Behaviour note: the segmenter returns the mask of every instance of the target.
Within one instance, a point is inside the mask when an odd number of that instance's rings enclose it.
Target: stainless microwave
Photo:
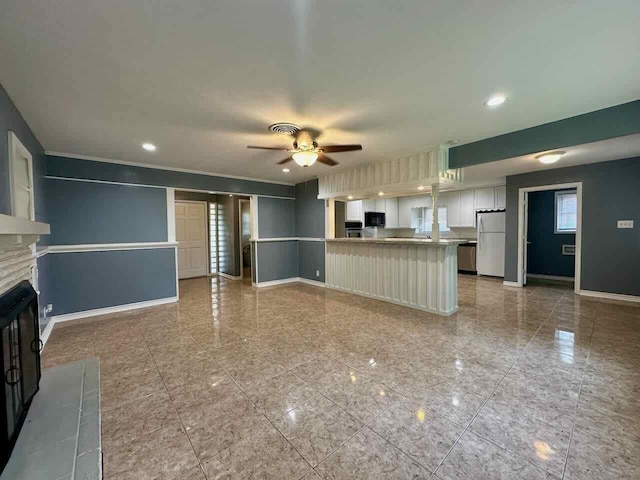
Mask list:
[[[365,217],[365,227],[372,227],[385,228],[385,213],[379,212],[365,212],[364,219]]]

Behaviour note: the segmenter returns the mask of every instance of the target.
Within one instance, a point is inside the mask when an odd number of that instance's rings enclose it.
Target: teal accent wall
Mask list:
[[[632,134],[640,133],[640,100],[631,102],[541,125],[451,148],[449,152],[450,168],[461,168],[519,156],[604,140]]]

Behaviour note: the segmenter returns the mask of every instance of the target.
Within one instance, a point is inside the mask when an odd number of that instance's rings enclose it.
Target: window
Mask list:
[[[575,190],[570,191],[561,191],[555,193],[555,233],[575,233],[577,224],[577,194]]]
[[[431,233],[432,229],[433,215],[433,209],[425,207],[411,208],[411,228],[415,228],[418,233]],[[443,232],[447,232],[451,230],[447,227],[447,207],[441,205],[438,209],[438,217],[439,231]]]

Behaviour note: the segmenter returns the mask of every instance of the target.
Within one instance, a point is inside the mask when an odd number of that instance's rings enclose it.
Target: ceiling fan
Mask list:
[[[308,167],[312,165],[317,161],[326,165],[331,166],[338,165],[338,162],[327,156],[326,153],[332,153],[354,151],[362,150],[362,146],[357,144],[349,145],[334,145],[319,147],[314,138],[313,132],[308,129],[300,129],[291,133],[295,138],[293,144],[293,148],[279,147],[246,146],[250,149],[258,149],[286,151],[292,154],[277,164],[280,165],[287,163],[293,160],[299,165],[303,167]]]

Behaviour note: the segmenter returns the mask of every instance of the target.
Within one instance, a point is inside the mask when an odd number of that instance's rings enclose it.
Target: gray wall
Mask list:
[[[48,175],[60,177],[89,179],[146,185],[152,185],[220,192],[269,195],[291,197],[295,197],[295,190],[294,186],[269,183],[209,175],[180,172],[133,166],[52,156],[47,156],[47,169]]]
[[[325,282],[325,242],[307,241],[298,241],[298,276],[304,278],[321,282]],[[319,271],[319,275],[315,274]]]
[[[324,211],[324,201],[317,198],[319,192],[317,179],[297,184],[295,188],[296,199],[295,206],[295,222],[296,236],[303,237],[324,238],[325,234]]]
[[[317,198],[319,191],[317,179],[296,184],[296,236],[303,238],[325,238],[325,210],[324,201]],[[325,242],[299,240],[298,249],[298,276],[304,278],[321,282],[325,282]],[[317,270],[320,274],[316,275]]]
[[[298,244],[297,240],[287,241],[261,242],[253,243],[257,245],[258,257],[258,281],[262,282],[292,278],[298,277]]]
[[[50,179],[45,179],[45,189],[50,210],[49,218],[51,225],[51,244],[58,245],[112,243],[148,242],[167,241],[167,232],[166,189]]]
[[[52,291],[54,302],[54,314],[57,315],[172,297],[176,295],[176,286],[175,257],[173,248],[158,249],[54,254],[48,254],[52,278],[57,280],[53,282]]]
[[[258,197],[258,208],[259,238],[283,238],[296,236],[296,201],[286,199],[263,197]]]
[[[518,189],[525,187],[583,181],[582,258],[581,289],[640,296],[640,283],[639,279],[640,265],[640,189],[637,184],[640,177],[640,157],[622,160],[549,170],[507,177],[505,281],[517,281]],[[616,229],[616,221],[623,220],[635,220],[635,229]]]
[[[529,192],[528,201],[528,240],[530,244],[527,250],[527,273],[534,274],[573,277],[575,270],[575,257],[562,254],[562,245],[575,245],[575,234],[563,233],[555,233],[555,191]]]

